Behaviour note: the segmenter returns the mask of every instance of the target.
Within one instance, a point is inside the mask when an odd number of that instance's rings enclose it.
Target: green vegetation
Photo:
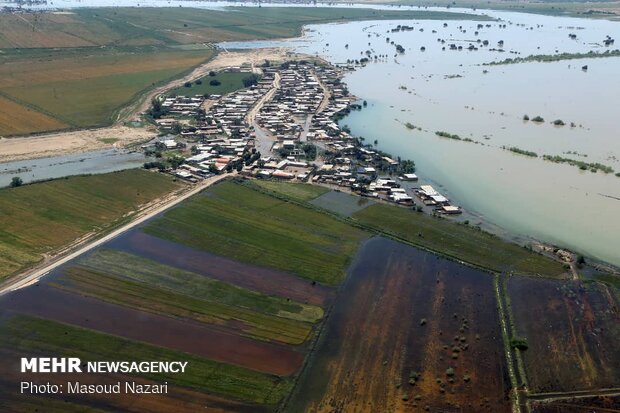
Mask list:
[[[513,271],[517,273],[532,274],[538,274],[555,278],[564,272],[562,264],[527,249],[511,243],[505,242],[490,234],[465,225],[459,225],[443,219],[433,217],[402,208],[379,204],[374,204],[354,214],[354,218],[363,225],[388,234],[414,245],[494,271]]]
[[[607,174],[614,172],[613,168],[609,166],[598,163],[590,163],[582,161],[563,157],[556,155],[557,156],[545,155],[543,157],[544,160],[549,161],[556,163],[566,163],[570,165],[579,167],[582,170],[589,170],[593,172],[601,171]]]
[[[447,132],[441,131],[437,131],[436,130],[435,135],[446,138],[456,140],[462,140],[462,139],[459,135],[455,134],[451,134]]]
[[[544,118],[539,115],[538,115],[531,119],[531,121],[536,123],[540,123],[544,122]]]
[[[361,240],[365,237],[364,233],[327,215],[268,196],[235,182],[228,181],[210,188],[204,196],[196,196],[144,227],[144,231],[152,235],[241,261],[291,272],[308,279],[328,284],[338,284],[344,277],[346,269]]]
[[[323,312],[319,307],[288,301],[283,298],[269,296],[158,263],[154,261],[118,251],[110,250],[99,250],[93,255],[87,257],[65,271],[65,276],[57,283],[59,287],[137,309],[145,309],[156,313],[194,319],[201,322],[223,325],[232,320],[240,322],[242,334],[262,340],[275,340],[289,344],[301,344],[310,336],[312,324],[322,318]]]
[[[189,387],[250,402],[273,405],[278,403],[291,388],[292,383],[288,380],[184,353],[60,323],[27,316],[16,316],[0,323],[0,347],[31,356],[35,354],[61,354],[65,357],[78,357],[86,361],[100,360],[163,361],[176,361],[180,360],[188,362],[185,374],[161,373],[142,373],[138,376],[161,382],[167,381],[169,384]]]
[[[214,77],[206,77],[189,84],[189,88],[185,85],[171,90],[168,94],[171,96],[178,95],[190,96],[201,95],[210,95],[214,94],[223,95],[246,87],[244,84],[244,80],[251,74],[247,72],[220,72]],[[212,80],[217,80],[220,84],[211,84]]]
[[[318,197],[330,191],[330,189],[325,187],[310,184],[300,183],[296,183],[280,182],[264,180],[255,180],[253,183],[260,187],[268,190],[291,198],[298,201],[309,201]]]
[[[502,149],[503,149],[522,155],[530,157],[538,157],[537,153],[532,151],[528,151],[514,146],[510,147],[503,146]]]
[[[510,344],[512,348],[519,349],[517,350],[523,351],[527,350],[529,346],[526,338],[518,337],[512,337],[510,340]]]
[[[180,187],[168,176],[137,170],[128,170],[114,173],[89,176],[79,176],[0,190],[0,276],[0,280],[41,260],[41,254],[57,249],[90,232],[110,228],[122,220],[139,206],[160,196]]]
[[[10,186],[12,188],[14,188],[19,187],[23,185],[23,180],[19,177],[14,177],[11,179]]]
[[[56,120],[67,128],[105,125],[111,123],[120,110],[147,90],[183,74],[193,67],[211,58],[216,52],[212,49],[197,51],[187,51],[161,46],[145,46],[141,47],[122,47],[71,49],[57,50],[51,56],[48,49],[37,49],[21,51],[11,51],[0,55],[0,76],[4,79],[0,94],[15,103]],[[63,128],[54,125],[54,129]]]
[[[532,62],[554,62],[566,60],[593,58],[616,57],[620,56],[620,50],[616,49],[617,50],[606,50],[605,52],[599,53],[592,51],[585,53],[564,53],[549,55],[551,54],[543,55],[545,54],[536,55],[532,55],[525,57],[508,58],[500,61],[486,63],[483,65],[499,65],[514,64]]]

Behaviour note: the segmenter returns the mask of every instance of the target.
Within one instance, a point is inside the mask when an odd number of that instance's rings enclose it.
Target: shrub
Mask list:
[[[519,350],[523,351],[527,350],[529,346],[528,345],[527,339],[522,337],[512,337],[510,341],[510,346]]]
[[[23,185],[23,180],[19,177],[13,177],[10,183],[10,187],[15,188]]]

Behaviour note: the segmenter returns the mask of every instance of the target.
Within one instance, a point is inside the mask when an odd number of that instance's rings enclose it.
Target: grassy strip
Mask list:
[[[330,189],[321,186],[303,183],[297,183],[281,182],[266,180],[258,180],[254,182],[257,186],[280,194],[298,201],[310,201],[330,191]]]
[[[599,170],[607,174],[615,172],[612,167],[602,164],[594,162],[590,163],[582,161],[564,157],[556,155],[555,156],[549,155],[544,155],[543,158],[544,160],[556,163],[566,163],[572,166],[575,166],[582,170],[589,170],[592,172],[596,172]]]
[[[505,311],[510,328],[510,333],[513,338],[519,337],[514,321],[511,301],[507,285],[509,276],[504,276],[500,287],[502,296],[505,304]],[[520,380],[520,385],[527,387],[528,383],[527,380],[527,376],[521,351],[519,348],[514,347],[514,353]]]
[[[265,374],[168,349],[158,347],[56,322],[28,316],[15,316],[0,324],[0,346],[29,355],[40,355],[61,354],[65,357],[78,357],[85,361],[101,360],[106,361],[126,360],[135,361],[187,361],[188,365],[185,374],[158,374],[142,373],[136,375],[160,382],[166,381],[174,385],[189,387],[215,394],[255,403],[275,405],[290,391],[290,380]]]
[[[0,276],[0,280],[41,260],[41,254],[57,249],[92,231],[100,231],[115,225],[141,205],[179,188],[180,184],[174,183],[169,176],[155,174],[140,170],[127,170],[106,174],[87,176],[78,176],[0,190]]]
[[[115,250],[100,249],[96,252],[80,260],[78,264],[132,281],[149,285],[207,301],[215,302],[294,320],[314,323],[322,318],[323,312],[320,307],[291,301],[280,297],[270,296],[170,266],[145,258]]]
[[[84,267],[75,266],[65,270],[65,277],[66,283],[55,285],[63,289],[90,296],[106,301],[140,310],[147,311],[166,316],[171,316],[195,320],[200,322],[218,325],[225,325],[231,321],[236,321],[241,334],[245,336],[265,341],[277,341],[287,344],[297,345],[302,343],[310,336],[312,329],[311,324],[269,315],[212,301],[208,301],[181,294],[170,290],[155,288],[147,284],[134,282]]]
[[[506,324],[506,314],[503,301],[502,300],[502,295],[500,283],[500,277],[498,274],[494,274],[493,279],[494,289],[496,298],[498,313],[499,313],[504,351],[507,360],[508,372],[511,384],[511,396],[513,399],[513,412],[520,413],[521,409],[520,404],[518,388],[518,381],[514,366],[512,349],[510,343],[510,338],[508,335],[508,327]]]
[[[484,64],[489,66],[498,65],[515,64],[531,62],[554,62],[568,60],[592,58],[616,57],[620,56],[620,50],[616,49],[617,50],[608,50],[602,53],[599,53],[592,51],[585,53],[571,53],[549,54],[532,55],[525,57],[508,58],[500,61],[489,62]]]
[[[491,234],[468,226],[433,217],[428,215],[414,212],[408,209],[380,204],[374,204],[356,213],[352,216],[362,224],[383,233],[392,234],[407,241],[413,245],[422,247],[496,272],[511,271],[517,273],[542,275],[552,277],[556,277],[564,272],[562,264],[551,259],[514,244],[506,242]]]
[[[210,188],[204,196],[195,196],[142,229],[149,234],[240,261],[291,272],[308,279],[334,285],[342,281],[347,267],[361,240],[366,236],[363,232],[327,215],[280,200],[234,182],[228,181]]]

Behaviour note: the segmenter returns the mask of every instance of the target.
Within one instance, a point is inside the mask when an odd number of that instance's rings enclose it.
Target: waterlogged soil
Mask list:
[[[598,412],[603,413],[620,412],[620,396],[602,396],[598,397],[587,397],[555,401],[546,403],[538,402],[532,403],[532,413],[587,413]]]
[[[91,374],[83,373],[25,374],[19,373],[18,361],[22,353],[0,350],[1,360],[15,360],[15,362],[0,363],[0,412],[27,412],[36,411],[37,406],[49,406],[50,402],[56,401],[76,406],[75,410],[67,408],[67,411],[84,411],[79,409],[99,409],[103,411],[117,412],[154,413],[183,412],[192,413],[206,409],[209,412],[225,413],[223,412],[258,413],[271,411],[271,408],[228,400],[219,397],[198,392],[190,389],[168,385],[168,394],[124,394],[124,382],[134,382],[140,384],[164,384],[140,378],[119,374]],[[121,382],[121,394],[68,394],[68,382],[84,384],[111,385]],[[20,384],[23,380],[40,385],[49,383],[63,386],[63,394],[48,396],[50,395],[19,394]]]
[[[136,310],[65,292],[43,284],[12,293],[0,300],[0,312],[8,311],[41,317],[163,347],[173,349],[262,372],[284,376],[292,375],[301,367],[304,358],[303,354],[289,347],[277,344],[257,341],[238,335],[237,331],[212,326],[186,320],[181,320]]]
[[[364,245],[350,271],[346,284],[330,315],[315,352],[286,409],[290,412],[400,412],[423,411],[428,406],[430,411],[453,412],[469,411],[510,412],[509,383],[491,275],[436,256],[429,253],[382,238],[373,238]]]
[[[586,390],[602,388],[615,388],[620,386],[620,352],[617,347],[620,342],[620,315],[616,298],[606,285],[594,283],[586,284],[575,281],[564,281],[519,277],[513,277],[508,281],[508,286],[515,326],[519,335],[527,339],[529,347],[523,354],[530,391],[534,393]]]
[[[314,305],[324,306],[332,299],[335,289],[318,284],[313,285],[310,281],[301,279],[289,273],[238,262],[162,239],[137,231],[133,231],[111,242],[105,246],[141,256],[181,269],[263,293],[287,298],[296,301]]]
[[[317,206],[344,216],[349,216],[375,203],[375,202],[367,198],[352,195],[337,191],[330,191],[310,201],[310,203]]]

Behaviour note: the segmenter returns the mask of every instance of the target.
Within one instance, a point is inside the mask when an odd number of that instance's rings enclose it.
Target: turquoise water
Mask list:
[[[514,146],[540,154],[556,155],[608,165],[620,173],[620,148],[618,98],[620,94],[620,58],[583,59],[550,63],[529,63],[486,67],[481,64],[511,57],[568,52],[600,52],[620,46],[605,47],[602,43],[607,35],[620,40],[620,22],[485,11],[491,16],[503,19],[479,30],[475,21],[435,21],[359,22],[309,26],[301,39],[275,42],[224,43],[225,48],[284,46],[306,53],[319,55],[334,63],[342,63],[369,55],[388,56],[346,75],[345,79],[352,94],[368,101],[368,107],[360,112],[354,112],[342,122],[369,142],[377,140],[379,149],[415,160],[422,180],[436,184],[455,202],[477,217],[515,236],[530,237],[571,249],[620,266],[620,178],[610,174],[585,172],[573,166],[557,164],[504,151],[501,146]],[[436,137],[434,131],[445,131],[478,142],[470,143]],[[464,46],[475,45],[479,51],[443,51],[451,43]],[[546,118],[543,124],[522,121],[524,114]],[[399,24],[413,26],[415,30],[395,33],[388,32]],[[395,46],[386,41],[386,37],[405,48],[405,54],[394,57]],[[423,129],[412,131],[403,126],[407,121]],[[561,118],[567,125],[559,128],[550,123]],[[504,52],[492,51],[502,39]],[[475,39],[489,40],[489,47],[483,47]],[[576,41],[569,38],[570,32],[578,35]]]

